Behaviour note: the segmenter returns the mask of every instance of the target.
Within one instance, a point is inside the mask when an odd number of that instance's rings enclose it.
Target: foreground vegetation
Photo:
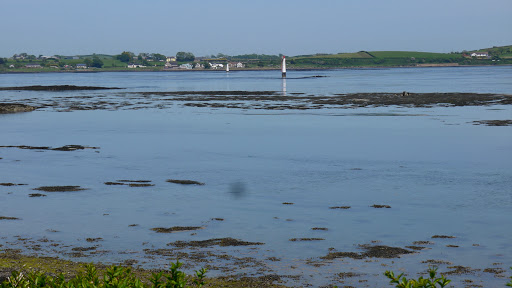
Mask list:
[[[56,288],[79,287],[132,288],[154,287],[159,288],[203,287],[206,270],[204,269],[197,271],[195,277],[188,276],[183,272],[179,270],[182,265],[178,260],[176,263],[171,263],[170,271],[166,273],[162,272],[157,273],[153,273],[149,280],[150,284],[146,284],[135,275],[130,268],[118,266],[108,267],[100,279],[97,268],[92,264],[86,264],[84,272],[79,272],[74,278],[67,280],[63,274],[53,277],[46,274],[40,271],[29,272],[25,274],[21,272],[14,271],[11,276],[0,284],[0,288],[7,288],[24,287],[28,288],[43,287]],[[186,286],[190,283],[194,286]]]
[[[22,272],[14,271],[7,277],[0,276],[0,288],[37,288],[41,287],[58,288],[130,288],[165,288],[208,287],[285,287],[267,282],[250,281],[244,280],[237,281],[220,278],[206,278],[206,269],[197,270],[193,276],[187,275],[181,270],[182,263],[178,261],[171,263],[168,271],[153,272],[137,269],[133,271],[131,267],[115,266],[105,267],[101,265],[81,264],[50,258],[44,258],[40,263],[46,263],[48,259],[51,259],[49,270],[38,265],[34,268],[26,259],[41,259],[28,257],[25,259],[18,259],[23,265]],[[452,281],[443,276],[437,276],[437,268],[428,267],[428,278],[408,279],[402,274],[395,276],[394,271],[387,271],[383,274],[389,279],[389,283],[398,288],[441,288],[446,287]],[[62,265],[69,271],[56,274],[54,269]],[[506,285],[512,288],[512,276]],[[0,268],[6,268],[5,263],[0,263]],[[80,264],[80,269],[74,270]]]

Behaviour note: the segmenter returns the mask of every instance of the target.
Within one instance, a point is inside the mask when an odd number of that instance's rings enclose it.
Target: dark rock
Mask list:
[[[173,179],[169,179],[165,182],[180,184],[189,185],[204,185],[204,183],[198,182],[199,181],[187,180],[181,180]]]
[[[173,246],[181,248],[192,247],[203,247],[220,246],[224,247],[231,246],[247,246],[260,245],[264,245],[264,243],[258,242],[251,242],[243,241],[231,238],[221,238],[211,239],[200,241],[178,241],[166,244],[169,246]]]
[[[391,208],[391,206],[387,205],[379,205],[375,204],[369,207],[378,208]]]
[[[78,191],[87,190],[86,188],[82,188],[79,186],[43,186],[41,187],[35,188],[32,190],[36,190],[48,192],[73,192]]]
[[[171,233],[175,232],[192,231],[202,229],[204,229],[204,227],[196,226],[198,227],[190,226],[176,226],[174,227],[167,228],[159,227],[155,228],[151,228],[151,230],[156,232],[159,233]]]

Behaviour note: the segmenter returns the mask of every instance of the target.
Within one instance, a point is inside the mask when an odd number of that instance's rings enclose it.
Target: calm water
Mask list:
[[[278,274],[303,276],[302,283],[322,284],[337,283],[333,275],[342,271],[365,273],[366,285],[386,281],[381,274],[385,269],[403,269],[413,276],[428,266],[420,261],[438,259],[477,269],[500,267],[507,269],[512,263],[512,127],[474,126],[470,121],[512,119],[512,107],[506,106],[440,108],[379,108],[266,111],[260,110],[193,108],[176,104],[170,108],[117,111],[78,111],[63,113],[48,108],[29,113],[0,115],[0,145],[61,146],[71,144],[94,146],[101,149],[69,152],[0,148],[0,182],[24,183],[28,186],[0,187],[0,216],[20,217],[22,221],[0,221],[0,243],[7,247],[23,247],[14,236],[36,239],[44,237],[66,245],[91,246],[85,239],[101,237],[100,248],[111,252],[77,260],[119,261],[136,258],[145,266],[164,264],[167,258],[146,260],[143,248],[166,248],[166,243],[182,240],[202,240],[227,237],[266,244],[256,249],[224,249],[232,254],[264,259],[277,256],[282,261],[266,263]],[[157,91],[249,90],[322,95],[356,92],[449,92],[512,93],[512,67],[368,69],[290,72],[285,84],[274,71],[259,72],[127,73],[60,74],[0,74],[0,86],[51,85],[91,85],[127,88],[128,92]],[[307,265],[305,261],[326,255],[331,247],[339,251],[358,251],[357,245],[378,241],[382,245],[404,247],[421,240],[435,241],[429,250],[395,259],[374,262],[339,260],[320,268]],[[0,91],[0,102],[29,98],[50,98],[65,95],[97,95],[117,92],[32,92]],[[28,198],[33,188],[51,185],[79,185],[90,190],[68,193],[46,193],[48,197]],[[106,186],[102,183],[119,179],[152,180],[153,187]],[[205,226],[203,230],[168,234],[153,233],[150,227]],[[476,278],[500,285],[506,281],[491,274],[479,272],[459,279]],[[169,178],[198,180],[207,185],[190,187],[164,182]],[[290,238],[325,238],[321,241],[290,242]],[[434,235],[452,235],[456,239],[430,239]],[[389,204],[392,209],[374,209],[373,204]],[[347,210],[332,210],[331,206],[352,206]],[[62,250],[42,250],[66,257]],[[326,227],[329,231],[312,231],[312,227]],[[302,78],[313,75],[329,76],[324,78]],[[362,278],[346,279],[356,284]]]

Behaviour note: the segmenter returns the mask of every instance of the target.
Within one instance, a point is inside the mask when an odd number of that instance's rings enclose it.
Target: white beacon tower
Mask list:
[[[226,72],[229,72],[229,63],[226,63]]]
[[[284,55],[283,54],[282,63],[282,78],[286,78],[286,59]]]

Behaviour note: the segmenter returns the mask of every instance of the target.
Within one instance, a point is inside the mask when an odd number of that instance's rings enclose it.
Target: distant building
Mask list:
[[[471,52],[471,57],[484,58],[488,58],[489,56],[488,52],[473,52],[472,54]]]
[[[16,67],[12,64],[8,66],[10,67],[8,68],[14,68]]]
[[[243,68],[246,66],[241,62],[231,62],[228,64],[230,68]]]
[[[60,59],[56,56],[41,56],[40,59],[53,59],[57,60]]]
[[[171,69],[178,68],[178,65],[175,63],[171,62],[167,62],[166,64],[165,62],[164,69]]]
[[[191,64],[187,63],[183,64],[182,64],[178,67],[181,69],[192,69],[193,67]]]
[[[212,69],[216,69],[223,68],[224,66],[223,64],[217,63],[209,63]]]
[[[88,68],[86,64],[76,64],[76,68],[79,69],[87,69]]]
[[[147,66],[136,64],[128,64],[128,66],[126,67],[131,68],[144,68]]]
[[[196,63],[194,68],[196,69],[200,69],[204,68],[204,65],[200,63]]]
[[[176,62],[176,60],[177,62],[176,57],[172,56],[168,57],[167,56],[166,61],[167,63],[172,62]]]
[[[28,68],[41,68],[43,67],[39,64],[26,64],[25,67]]]

